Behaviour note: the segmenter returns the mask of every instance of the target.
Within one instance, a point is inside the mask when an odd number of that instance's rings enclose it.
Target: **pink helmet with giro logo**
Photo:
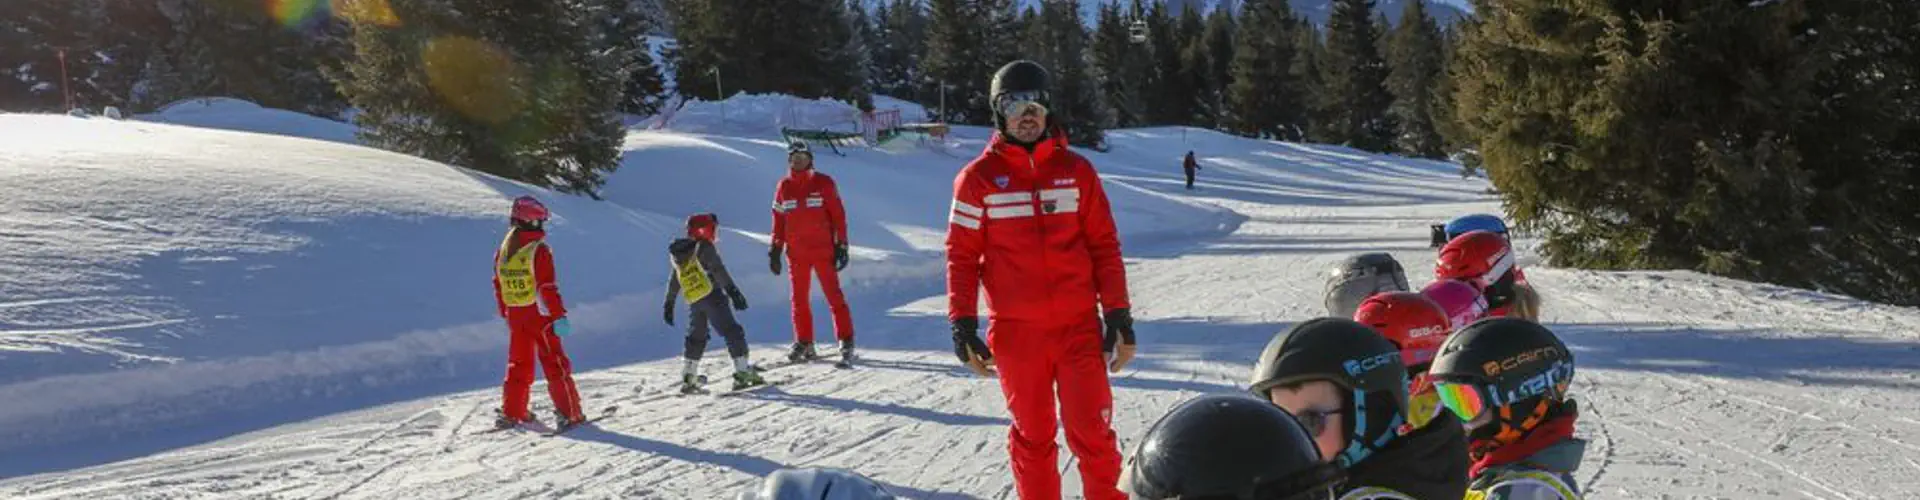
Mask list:
[[[1482,293],[1472,285],[1464,281],[1452,279],[1442,279],[1431,283],[1422,289],[1420,293],[1440,306],[1444,310],[1452,325],[1452,330],[1458,330],[1486,316],[1489,305]]]

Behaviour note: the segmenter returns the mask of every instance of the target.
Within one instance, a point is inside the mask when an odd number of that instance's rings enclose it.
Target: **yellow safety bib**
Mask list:
[[[1414,429],[1423,428],[1430,423],[1437,417],[1443,415],[1443,409],[1436,391],[1423,391],[1412,395],[1409,399],[1410,426]]]
[[[503,240],[501,249],[503,256],[497,264],[496,275],[501,287],[501,299],[508,307],[523,307],[535,305],[538,300],[537,281],[533,268],[533,262],[536,251],[544,242],[538,241],[532,242],[510,254],[504,254],[511,239],[510,234],[507,240]]]
[[[1462,500],[1490,500],[1491,490],[1504,484],[1519,482],[1532,482],[1541,484],[1553,490],[1564,500],[1579,500],[1583,498],[1568,485],[1553,474],[1540,471],[1522,471],[1520,472],[1509,472],[1500,474],[1484,488],[1469,488]],[[1501,498],[1493,498],[1491,500],[1506,500]]]
[[[681,286],[683,296],[689,304],[699,301],[709,295],[713,291],[713,286],[704,267],[700,264],[696,254],[677,264],[676,269],[677,278]]]

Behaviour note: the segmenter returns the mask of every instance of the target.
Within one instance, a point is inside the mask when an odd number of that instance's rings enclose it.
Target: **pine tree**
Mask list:
[[[1295,45],[1300,23],[1293,15],[1285,0],[1248,0],[1243,3],[1232,66],[1232,81],[1227,90],[1229,131],[1249,137],[1299,140],[1306,109],[1303,90],[1290,71],[1295,61]]]
[[[926,56],[920,60],[923,79],[922,94],[937,99],[944,93],[945,114],[937,118],[941,121],[979,125],[991,123],[986,94],[991,72],[987,68],[985,44],[981,37],[987,32],[977,11],[967,0],[929,0]]]
[[[1458,29],[1452,24],[1441,30],[1441,55],[1442,67],[1436,78],[1433,102],[1430,114],[1433,118],[1436,131],[1443,141],[1443,150],[1461,153],[1458,159],[1469,168],[1462,173],[1470,176],[1477,167],[1477,156],[1471,152],[1475,145],[1473,138],[1459,119],[1456,110],[1456,77],[1454,72],[1458,58],[1458,48],[1461,38]]]
[[[1387,85],[1395,100],[1389,110],[1399,128],[1396,149],[1411,155],[1428,158],[1441,158],[1445,156],[1444,143],[1438,131],[1434,113],[1443,67],[1440,30],[1438,26],[1426,12],[1423,0],[1408,0],[1401,16],[1401,24],[1389,34],[1388,53],[1391,71]]]
[[[1388,111],[1393,101],[1385,86],[1389,70],[1380,54],[1376,24],[1372,11],[1373,0],[1334,0],[1327,28],[1326,56],[1322,62],[1324,92],[1323,111],[1332,122],[1325,130],[1331,134],[1317,140],[1380,152],[1392,150],[1396,128]]]
[[[892,0],[885,11],[885,15],[875,21],[884,23],[885,28],[878,34],[882,44],[874,50],[876,73],[876,92],[926,104],[938,96],[925,96],[918,91],[922,83],[920,67],[916,63],[926,55],[928,20],[924,3],[919,0]]]
[[[1227,89],[1232,83],[1231,74],[1232,63],[1234,55],[1236,23],[1232,9],[1225,5],[1219,5],[1208,15],[1202,36],[1208,65],[1206,76],[1207,88],[1207,104],[1212,114],[1212,121],[1202,124],[1208,127],[1225,129],[1226,125],[1226,103]]]
[[[1185,87],[1181,78],[1182,60],[1181,55],[1182,41],[1176,17],[1166,9],[1166,3],[1154,2],[1148,7],[1146,20],[1149,32],[1148,46],[1152,64],[1147,71],[1149,75],[1148,116],[1152,124],[1160,125],[1183,124],[1189,121],[1193,109],[1198,101],[1193,89]]]
[[[652,115],[658,111],[664,94],[664,82],[647,43],[647,35],[653,31],[658,21],[652,17],[651,8],[640,0],[608,0],[607,15],[603,20],[609,43],[617,53],[616,58],[622,62],[618,71],[623,77],[623,91],[616,107],[620,112],[638,115]]]
[[[1217,96],[1211,93],[1212,84],[1209,80],[1211,64],[1205,38],[1205,22],[1197,7],[1190,7],[1182,10],[1179,22],[1178,63],[1173,80],[1178,84],[1177,91],[1179,100],[1188,104],[1178,123],[1186,125],[1211,127],[1217,122]]]
[[[622,93],[619,56],[599,20],[609,15],[605,3],[571,0],[389,0],[389,6],[406,24],[386,25],[362,21],[353,29],[354,57],[347,66],[341,88],[362,112],[356,116],[363,140],[372,145],[567,191],[591,194],[616,167],[623,134],[613,110]]]
[[[1133,127],[1147,123],[1146,108],[1142,95],[1147,80],[1139,77],[1139,46],[1132,41],[1129,31],[1129,22],[1118,4],[1107,3],[1102,5],[1099,11],[1092,43],[1093,61],[1100,76],[1102,100],[1112,107],[1114,122],[1118,127]]]
[[[1024,16],[1027,30],[1022,45],[1031,49],[1028,57],[1048,70],[1051,80],[1052,108],[1050,112],[1055,123],[1063,126],[1071,144],[1085,147],[1104,148],[1104,129],[1108,121],[1108,112],[1100,101],[1099,86],[1089,62],[1088,36],[1081,17],[1079,0],[1060,0],[1045,3],[1038,11],[1029,8]]]
[[[1335,135],[1331,130],[1337,126],[1330,107],[1326,103],[1332,100],[1329,87],[1325,82],[1325,61],[1327,57],[1325,38],[1317,26],[1303,19],[1298,25],[1299,33],[1297,39],[1298,55],[1288,73],[1299,81],[1302,90],[1302,98],[1307,103],[1302,116],[1301,137],[1320,142],[1328,142],[1326,138]]]
[[[1898,0],[1851,2],[1698,3],[1671,8],[1632,4],[1567,12],[1556,1],[1508,1],[1468,27],[1459,50],[1457,111],[1479,141],[1484,163],[1515,223],[1545,236],[1544,252],[1558,265],[1604,268],[1690,269],[1742,278],[1852,293],[1907,304],[1918,303],[1920,228],[1912,211],[1920,108],[1914,86],[1918,14]]]

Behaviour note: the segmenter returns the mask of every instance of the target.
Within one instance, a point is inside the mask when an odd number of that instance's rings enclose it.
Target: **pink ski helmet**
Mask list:
[[[517,222],[543,222],[549,219],[549,211],[541,202],[529,195],[524,195],[515,199],[511,211],[510,220]]]
[[[1485,297],[1472,285],[1464,281],[1451,279],[1443,279],[1431,283],[1422,289],[1420,293],[1441,307],[1449,319],[1453,330],[1458,330],[1486,316],[1489,307]]]

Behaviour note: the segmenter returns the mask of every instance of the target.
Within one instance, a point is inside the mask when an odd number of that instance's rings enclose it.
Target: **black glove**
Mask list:
[[[849,264],[850,257],[847,243],[837,243],[834,249],[835,271],[841,271]]]
[[[743,311],[747,309],[748,305],[744,296],[737,287],[729,285],[725,290],[732,303],[734,309],[738,311]]]
[[[778,245],[770,247],[769,253],[769,268],[773,274],[778,275],[782,274],[782,266],[781,262],[782,248]]]
[[[664,317],[665,323],[671,326],[674,325],[675,303],[670,300],[664,303]]]
[[[992,355],[990,349],[978,334],[978,319],[974,317],[963,317],[952,321],[951,328],[956,357],[970,369],[980,376],[987,377],[993,376],[992,363]]]
[[[1130,310],[1126,308],[1118,308],[1106,311],[1103,318],[1105,327],[1103,342],[1104,351],[1108,354],[1110,372],[1119,372],[1136,354],[1136,340]]]

